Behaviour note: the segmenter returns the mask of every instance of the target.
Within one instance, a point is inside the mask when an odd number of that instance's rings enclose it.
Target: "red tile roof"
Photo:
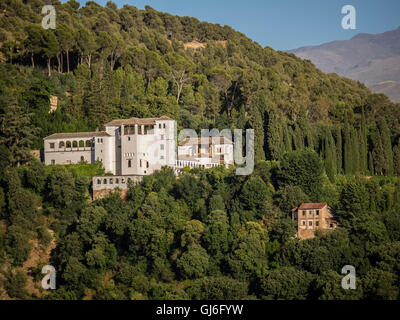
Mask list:
[[[328,205],[326,204],[328,203],[325,202],[321,203],[305,203],[301,204],[298,208],[300,210],[317,209],[321,209]]]

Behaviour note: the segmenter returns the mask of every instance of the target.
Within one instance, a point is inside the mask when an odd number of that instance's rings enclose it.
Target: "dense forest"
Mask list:
[[[90,1],[84,6],[73,0],[63,3],[52,1],[57,13],[57,29],[43,29],[41,10],[46,0],[1,0],[0,8],[0,298],[51,299],[399,299],[400,291],[400,106],[381,94],[374,94],[363,84],[332,74],[323,74],[309,61],[259,45],[232,28],[159,12],[147,6],[143,11],[127,4],[119,9],[111,1],[104,7]],[[218,168],[185,170],[178,178],[167,168],[143,179],[141,184],[131,186],[124,202],[118,193],[97,201],[90,201],[90,177],[104,172],[99,164],[46,167],[31,157],[31,150],[43,148],[43,137],[56,132],[89,131],[99,129],[111,119],[163,115],[176,119],[180,128],[255,129],[255,170],[251,176],[236,176],[233,169]],[[340,226],[337,230],[302,241],[295,238],[295,228],[289,210],[302,202],[329,202],[337,214]],[[46,264],[54,265],[57,272],[57,290],[45,291],[40,288],[41,267]],[[357,290],[341,289],[341,267],[351,264],[357,268]],[[58,110],[50,112],[50,96],[58,96]],[[199,49],[190,46],[194,42],[203,44]]]

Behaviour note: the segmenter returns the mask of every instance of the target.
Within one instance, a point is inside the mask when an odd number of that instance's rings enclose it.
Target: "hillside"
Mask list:
[[[288,51],[304,59],[310,60],[320,69],[325,72],[334,72],[338,74],[352,79],[361,81],[371,88],[380,92],[386,93],[393,101],[400,102],[399,97],[400,91],[398,91],[400,79],[400,26],[398,29],[379,34],[358,34],[349,40],[329,42],[318,46],[311,46],[295,49]],[[387,81],[397,82],[382,92],[384,84],[377,85]]]
[[[90,1],[84,6],[73,0],[61,4],[56,0],[57,26],[56,30],[44,30],[40,27],[42,0],[1,0],[0,5],[0,44],[6,61],[0,62],[0,298],[23,299],[175,300],[308,299],[399,299],[400,207],[400,105],[393,103],[383,94],[374,94],[362,83],[320,71],[309,61],[304,61],[292,54],[262,47],[231,27],[201,22],[191,17],[178,17],[146,7],[144,11],[128,5],[119,9],[111,1],[104,7]],[[43,137],[56,132],[94,131],[113,119],[134,117],[153,117],[167,115],[177,120],[179,128],[255,129],[255,167],[251,175],[237,176],[234,168],[191,169],[176,177],[173,169],[166,168],[144,177],[140,184],[130,186],[123,201],[118,193],[90,202],[91,176],[105,174],[101,163],[47,166],[32,158],[32,150],[43,147]],[[337,215],[339,226],[336,230],[317,230],[315,238],[299,241],[290,213],[292,208],[311,202],[327,202]],[[47,292],[39,289],[42,263],[49,263],[57,269],[57,289]],[[340,269],[350,263],[357,269],[357,290],[342,290]]]

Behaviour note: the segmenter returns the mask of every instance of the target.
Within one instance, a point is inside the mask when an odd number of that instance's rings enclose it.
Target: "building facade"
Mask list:
[[[178,143],[178,150],[177,167],[193,166],[196,167],[210,168],[221,165],[225,165],[227,167],[234,164],[234,155],[233,142],[225,137],[209,137],[203,138],[188,138]]]
[[[292,220],[297,222],[297,235],[301,240],[305,239],[314,238],[316,230],[332,230],[337,228],[338,224],[336,219],[332,210],[327,203],[303,203],[298,207],[291,209],[291,216]]]
[[[109,190],[117,188],[123,189],[127,187],[128,178],[137,183],[142,176],[151,174],[165,166],[171,167],[177,172],[185,167],[200,167],[209,168],[221,165],[233,165],[233,142],[223,137],[211,138],[187,139],[177,146],[176,139],[176,121],[166,116],[156,118],[135,118],[115,120],[105,124],[105,131],[73,133],[56,133],[44,138],[44,161],[46,165],[69,164],[75,164],[83,162],[92,163],[98,161],[102,163],[106,173],[115,177],[93,177],[93,191]]]
[[[45,165],[58,164],[74,164],[82,162],[93,163],[100,160],[106,172],[115,175],[148,175],[164,166],[175,166],[176,158],[175,121],[167,117],[149,118],[144,119],[134,118],[111,121],[105,125],[105,131],[77,133],[57,133],[44,138]]]

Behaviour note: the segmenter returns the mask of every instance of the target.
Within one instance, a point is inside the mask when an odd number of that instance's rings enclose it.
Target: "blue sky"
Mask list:
[[[227,24],[264,46],[269,46],[278,50],[286,50],[308,45],[315,45],[335,40],[342,40],[349,39],[357,33],[379,33],[400,27],[400,0],[261,0],[133,0],[114,0],[120,9],[125,3],[143,9],[146,4],[157,10],[181,16],[190,16],[195,17],[202,21],[206,21],[223,25]],[[342,15],[341,8],[345,5],[353,5],[356,10],[357,30],[344,30],[341,26]],[[104,5],[109,0],[96,0],[99,4]],[[84,4],[85,0],[77,0]]]

